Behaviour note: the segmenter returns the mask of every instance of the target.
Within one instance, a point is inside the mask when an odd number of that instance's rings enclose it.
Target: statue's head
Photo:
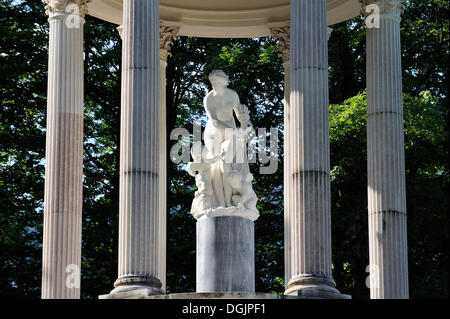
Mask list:
[[[214,83],[220,83],[226,86],[228,85],[228,81],[229,79],[227,75],[221,70],[213,70],[209,75],[209,80],[214,87]]]

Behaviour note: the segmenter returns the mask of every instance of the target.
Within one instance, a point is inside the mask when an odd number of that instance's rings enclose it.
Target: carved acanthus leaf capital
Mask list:
[[[387,14],[394,15],[400,17],[404,9],[403,3],[402,5],[403,0],[360,0],[361,5],[362,9],[361,8],[361,13],[366,16],[366,17],[372,13]],[[377,13],[373,11],[375,10],[367,6],[372,6],[370,5],[374,5],[378,7]]]
[[[167,58],[171,55],[170,51],[172,43],[173,45],[173,40],[176,38],[179,31],[179,27],[177,26],[169,25],[163,21],[160,21],[160,59],[167,62]]]
[[[45,9],[45,13],[50,16],[60,13],[74,14],[78,15],[83,18],[88,12],[88,4],[92,0],[42,0],[42,2],[46,4]]]
[[[277,40],[278,40],[278,47],[281,53],[282,54],[280,54],[284,62],[286,62],[290,60],[290,25],[279,27],[274,27],[270,29],[271,32],[273,37]]]
[[[116,29],[118,32],[121,39],[123,39],[123,26],[121,25],[116,28]]]

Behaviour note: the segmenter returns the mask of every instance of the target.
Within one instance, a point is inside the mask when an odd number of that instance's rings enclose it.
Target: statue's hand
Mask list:
[[[244,127],[244,131],[245,139],[248,141],[253,140],[251,139],[255,138],[256,134],[255,129],[254,131],[253,125],[249,122],[248,126],[245,129]]]

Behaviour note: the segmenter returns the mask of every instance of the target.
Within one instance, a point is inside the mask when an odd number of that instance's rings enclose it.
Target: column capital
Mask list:
[[[280,55],[285,63],[286,62],[290,61],[290,20],[286,26],[283,26],[270,28],[270,30],[274,39],[278,40],[278,47],[281,53],[280,54]]]
[[[172,43],[173,45],[173,40],[176,38],[179,31],[179,26],[170,25],[166,22],[162,20],[160,20],[160,59],[163,61],[167,61],[167,58],[171,55],[170,51]]]
[[[62,13],[79,15],[83,19],[88,12],[88,3],[93,0],[42,0],[42,2],[46,4],[45,9],[45,13],[51,17],[51,16]]]
[[[329,40],[331,35],[334,30],[333,28],[327,27],[327,40]]]
[[[123,26],[121,25],[116,28],[116,29],[118,32],[121,39],[123,39]]]
[[[372,14],[377,13],[381,15],[392,15],[398,17],[401,15],[404,9],[403,0],[359,0],[361,4],[361,13],[367,17],[368,15]],[[368,6],[377,6],[378,10],[374,10]]]

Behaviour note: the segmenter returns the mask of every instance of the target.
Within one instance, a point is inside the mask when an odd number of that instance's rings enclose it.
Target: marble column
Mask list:
[[[41,297],[47,299],[78,299],[80,294],[81,234],[82,212],[82,181],[83,159],[83,31],[84,17],[87,10],[87,1],[58,1],[46,0],[46,12],[49,16],[49,53],[47,107],[46,157],[44,202],[44,217]]]
[[[180,27],[167,25],[164,21],[160,21],[160,160],[160,168],[159,172],[160,180],[160,185],[159,212],[161,220],[160,228],[158,232],[160,237],[158,241],[161,260],[160,259],[161,265],[158,276],[162,283],[162,289],[165,290],[166,284],[166,225],[167,203],[167,145],[166,122],[166,76],[167,58],[171,55],[170,50],[173,41],[177,36]]]
[[[290,169],[290,162],[292,159],[289,140],[291,133],[289,102],[290,98],[290,78],[291,74],[290,51],[290,22],[285,26],[271,28],[272,35],[278,42],[278,46],[283,63],[284,71],[284,152],[283,156],[284,160],[284,165],[283,169],[284,173],[284,231],[285,253],[284,259],[285,265],[285,278],[287,279],[291,278],[290,258],[291,258],[290,249],[291,236],[289,224],[290,218],[289,220],[290,197],[292,187],[290,183],[289,175]]]
[[[161,131],[160,90],[159,33],[159,0],[124,0],[123,5],[123,17],[122,82],[121,123],[120,176],[119,215],[119,276],[114,284],[115,288],[111,293],[127,292],[144,289],[148,295],[164,293],[160,276],[165,260],[165,249],[161,249],[161,230],[165,228],[165,219],[160,212],[160,157],[161,149],[160,137]]]
[[[378,13],[374,11],[377,16],[372,15],[367,18],[379,18],[379,26],[371,28],[372,24],[368,23],[366,40],[367,58],[367,138],[369,238],[370,286],[370,294],[372,299],[408,298],[408,267],[406,221],[405,169],[402,102],[402,73],[401,62],[400,17],[402,6],[401,1],[382,1],[363,1],[363,12],[369,14],[373,8],[372,4],[376,4]]]
[[[328,37],[326,0],[302,0],[300,1],[291,1],[290,52],[291,61],[290,92],[288,119],[288,146],[289,162],[287,166],[288,207],[285,212],[286,252],[286,274],[287,288],[284,294],[325,298],[344,298],[335,288],[335,283],[332,278],[331,259],[331,224],[330,201],[330,156],[329,145],[328,50],[327,41]]]

